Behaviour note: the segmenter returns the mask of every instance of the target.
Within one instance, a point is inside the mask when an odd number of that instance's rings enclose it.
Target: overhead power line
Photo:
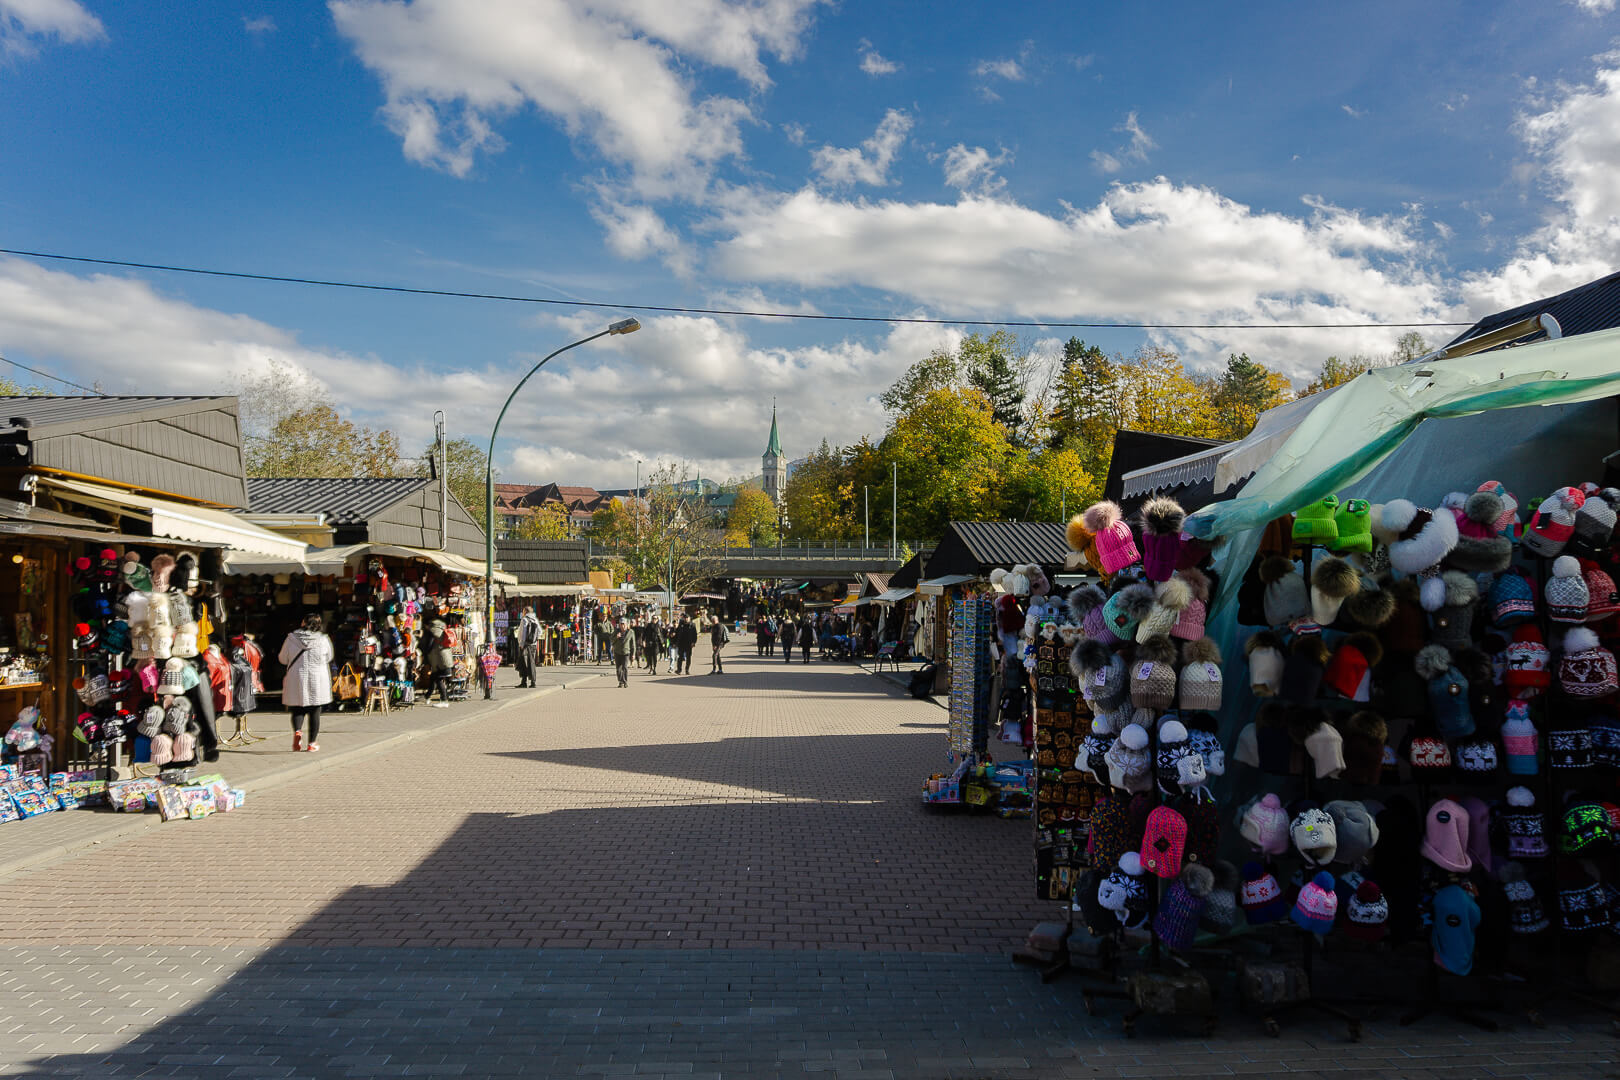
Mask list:
[[[39,376],[54,382],[85,391],[91,394],[99,394],[100,392],[91,387],[87,387],[68,379],[13,361],[0,355],[0,361],[19,369]]]
[[[891,315],[848,315],[688,307],[619,301],[584,301],[403,286],[181,266],[0,248],[0,253],[30,258],[246,280],[392,293],[583,308],[790,320],[871,323],[1050,328],[1161,330],[1391,329],[1441,328],[1467,326],[1472,322],[1255,323],[1185,323],[1101,322],[910,317]]]

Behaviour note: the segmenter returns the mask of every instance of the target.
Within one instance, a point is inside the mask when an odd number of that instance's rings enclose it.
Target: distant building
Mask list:
[[[762,458],[763,469],[762,473],[763,489],[774,505],[780,505],[784,497],[787,480],[787,460],[784,455],[779,437],[775,406],[773,405],[771,426],[768,444]]]
[[[509,539],[524,520],[549,505],[558,505],[568,514],[571,532],[576,533],[589,527],[593,512],[608,502],[602,493],[593,488],[581,486],[564,486],[553,483],[543,485],[495,484],[496,514],[497,518],[496,539]]]

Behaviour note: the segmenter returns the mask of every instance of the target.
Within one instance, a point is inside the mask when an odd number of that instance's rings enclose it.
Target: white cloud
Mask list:
[[[1340,107],[1348,116],[1354,119],[1358,119],[1365,116],[1365,110],[1359,110],[1348,104],[1344,104]]]
[[[1149,151],[1155,149],[1157,144],[1140,126],[1137,112],[1132,111],[1114,131],[1129,135],[1129,142],[1111,152],[1094,149],[1090,155],[1094,168],[1106,175],[1113,175],[1123,170],[1127,165],[1147,163]]]
[[[803,146],[806,136],[806,129],[802,124],[794,123],[783,123],[781,128],[789,143],[795,146]]]
[[[1024,81],[1025,73],[1019,61],[1011,58],[981,61],[974,67],[974,73],[981,77],[992,77],[1010,81]]]
[[[740,125],[754,116],[748,103],[723,95],[699,97],[681,62],[687,58],[733,72],[757,93],[770,85],[762,54],[793,58],[817,0],[482,0],[474,5],[452,0],[330,0],[337,27],[385,86],[385,121],[402,139],[407,158],[460,176],[468,174],[478,154],[500,148],[492,123],[529,105],[543,111],[614,164],[628,166],[646,191],[691,190],[716,162],[741,154]]]
[[[985,147],[970,147],[959,142],[944,154],[943,170],[946,184],[961,191],[979,194],[993,194],[1005,188],[1005,180],[998,175],[998,170],[1010,160],[1010,154],[1004,150],[992,156]]]
[[[892,74],[899,70],[900,65],[884,57],[876,51],[869,41],[862,39],[859,46],[860,60],[860,69],[868,75],[877,76]]]
[[[0,0],[0,52],[17,55],[25,55],[34,52],[33,38],[54,37],[65,43],[81,43],[105,38],[104,25],[76,0]]]
[[[258,35],[272,33],[278,29],[273,17],[269,15],[260,15],[255,17],[243,16],[244,29],[251,34]]]
[[[592,215],[604,228],[609,248],[623,258],[640,259],[659,256],[678,274],[685,276],[691,269],[691,258],[679,234],[656,212],[646,205],[629,205],[609,200],[592,208]]]
[[[1096,58],[1094,53],[1071,57],[1071,62],[1076,70],[1083,71],[1091,67],[1094,63]]]
[[[889,184],[888,172],[913,126],[912,118],[901,110],[889,109],[872,135],[856,147],[845,148],[826,146],[816,149],[812,155],[812,168],[824,183],[835,185],[852,185],[858,183],[876,186]]]
[[[1616,0],[1572,0],[1578,7],[1589,14],[1597,15],[1606,14],[1613,11],[1616,6]]]

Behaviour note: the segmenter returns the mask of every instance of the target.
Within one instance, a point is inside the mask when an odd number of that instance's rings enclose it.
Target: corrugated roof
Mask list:
[[[247,484],[252,511],[260,513],[325,513],[330,525],[364,525],[380,513],[435,481],[427,477],[402,477],[398,478],[249,478]]]
[[[862,575],[865,582],[862,592],[862,596],[876,596],[888,590],[890,586],[891,573],[867,572]]]
[[[1534,301],[1484,317],[1448,344],[1456,344],[1539,314],[1550,314],[1557,320],[1564,337],[1620,327],[1620,271],[1553,296]]]
[[[27,428],[36,435],[47,431],[52,434],[91,427],[104,427],[115,418],[119,424],[192,409],[199,403],[210,403],[228,399],[218,396],[159,397],[155,396],[99,396],[0,396],[0,420],[7,429]]]
[[[587,581],[589,573],[586,541],[560,540],[512,540],[497,542],[497,559],[504,571],[515,574],[521,584],[561,584]]]

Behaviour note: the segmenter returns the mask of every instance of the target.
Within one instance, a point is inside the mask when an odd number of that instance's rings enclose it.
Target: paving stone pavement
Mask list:
[[[0,901],[13,916],[0,942],[0,1075],[107,1077],[647,1076],[1108,1077],[1292,1072],[1350,1077],[1619,1076],[1610,1030],[1590,1016],[1556,1013],[1544,1031],[1520,1022],[1493,1036],[1439,1018],[1406,1030],[1375,1016],[1362,1043],[1347,1042],[1343,1028],[1304,1020],[1273,1041],[1235,1015],[1210,1039],[1188,1026],[1143,1020],[1140,1039],[1123,1040],[1113,1002],[1087,1017],[1078,979],[1045,985],[1004,955],[1052,905],[1030,900],[1028,823],[927,813],[916,796],[920,779],[943,763],[944,714],[852,666],[735,659],[724,676],[636,676],[628,690],[602,678],[263,791],[239,813],[165,825],[0,879]]]

